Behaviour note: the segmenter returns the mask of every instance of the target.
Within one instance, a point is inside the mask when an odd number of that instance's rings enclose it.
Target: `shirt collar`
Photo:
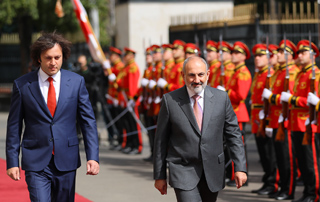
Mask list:
[[[192,97],[192,96],[196,94],[196,93],[192,91],[187,87],[186,86],[188,94],[191,99]],[[203,98],[204,96],[204,89],[197,95],[200,95],[200,98]]]
[[[49,76],[49,75],[46,74],[41,68],[40,66],[39,70],[39,74],[42,81],[42,82],[46,82]],[[57,73],[51,76],[53,79],[53,80],[57,82],[60,77],[61,71],[60,73],[60,69]]]

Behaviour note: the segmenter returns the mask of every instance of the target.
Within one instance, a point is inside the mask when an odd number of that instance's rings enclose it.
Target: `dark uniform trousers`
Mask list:
[[[318,156],[319,146],[319,134],[312,135],[314,136],[314,140],[311,145],[302,145],[302,141],[304,136],[304,132],[297,131],[293,131],[291,134],[293,143],[294,143],[295,153],[298,161],[298,165],[301,172],[301,176],[304,183],[304,188],[303,195],[306,196],[311,196],[319,200],[319,165],[318,161],[319,155]]]
[[[280,178],[280,183],[281,193],[286,193],[287,195],[291,195],[295,193],[296,179],[297,174],[296,171],[295,155],[294,150],[294,146],[292,141],[291,134],[288,130],[285,129],[285,139],[283,142],[279,141],[275,141],[275,139],[278,129],[273,129],[273,138],[277,165],[278,167]]]
[[[264,184],[264,186],[273,187],[276,192],[278,188],[277,177],[277,172],[276,157],[274,149],[273,140],[272,138],[265,136],[267,137],[258,137],[255,134],[255,138],[259,155],[261,164],[263,169],[264,173],[262,180]]]

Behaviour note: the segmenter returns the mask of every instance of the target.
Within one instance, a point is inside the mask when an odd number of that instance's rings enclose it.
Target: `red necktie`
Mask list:
[[[200,96],[196,94],[191,97],[195,100],[194,101],[193,109],[196,120],[200,130],[201,132],[202,126],[202,110],[199,105],[198,102],[198,101],[200,97]]]
[[[56,96],[55,89],[53,83],[53,79],[54,78],[50,77],[47,79],[49,82],[49,87],[47,101],[47,105],[50,112],[53,118],[55,112],[56,106]]]

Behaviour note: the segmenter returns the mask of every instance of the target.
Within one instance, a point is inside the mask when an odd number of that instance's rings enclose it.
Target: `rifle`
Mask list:
[[[162,40],[162,34],[160,40],[161,48],[162,62],[161,60],[162,64],[161,73],[161,78],[165,79],[164,77],[165,65],[164,54],[164,50],[162,46],[163,45]],[[164,93],[164,89],[160,88],[160,97],[161,99]]]
[[[259,128],[257,133],[257,137],[264,137],[266,136],[265,132],[266,124],[266,117],[268,116],[269,112],[269,103],[268,99],[264,99],[263,102],[264,102],[263,105],[264,117],[260,122]],[[271,70],[270,59],[270,53],[268,49],[269,43],[269,38],[267,34],[266,41],[266,53],[268,60],[268,72],[265,84],[265,88],[270,90]]]
[[[206,42],[207,44],[206,36],[204,33],[203,38],[203,53],[205,61],[207,57]]]
[[[197,34],[195,34],[194,38],[196,47],[199,47],[199,39]],[[195,49],[194,51],[197,56],[201,55],[199,54],[201,53],[197,50],[199,49]]]
[[[142,89],[142,95],[143,101],[141,103],[141,111],[148,110],[148,102],[147,104],[148,94],[147,89],[148,88],[144,87]],[[146,65],[146,69],[145,67],[143,78],[145,78],[147,74],[148,68],[148,62]],[[143,38],[143,47],[145,51],[145,41]],[[145,59],[147,56],[147,52],[145,52]]]
[[[316,120],[315,119],[315,106],[311,104],[309,104],[309,123],[310,124],[306,125],[306,129],[302,142],[303,145],[310,145],[312,141],[312,121]],[[315,93],[315,73],[314,62],[313,58],[314,54],[311,45],[311,33],[309,30],[309,49],[310,57],[312,64],[312,76],[310,80],[310,91],[311,93]]]
[[[278,141],[283,142],[285,138],[285,128],[284,123],[288,116],[289,104],[288,102],[282,102],[282,113],[283,119],[279,124],[277,133],[275,139],[275,141]],[[284,92],[287,92],[289,89],[289,76],[288,59],[288,54],[286,50],[286,35],[284,32],[284,51],[286,63],[286,73],[284,85]]]
[[[220,69],[220,86],[225,87],[224,83],[225,79],[225,74],[224,69],[223,58],[222,43],[222,34],[220,34],[219,39],[220,42],[218,43],[220,43],[219,50],[221,64]]]

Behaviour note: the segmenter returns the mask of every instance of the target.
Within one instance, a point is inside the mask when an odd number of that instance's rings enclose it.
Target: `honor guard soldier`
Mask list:
[[[153,56],[152,45],[145,50],[146,64],[146,68],[144,72],[143,78],[141,80],[141,85],[142,101],[140,107],[142,109],[142,113],[144,117],[146,127],[154,126],[156,123],[153,116],[150,116],[150,111],[149,113],[150,105],[148,101],[150,95],[151,97],[151,94],[148,87],[149,85],[149,81],[152,80],[153,66]],[[150,155],[148,158],[144,158],[143,160],[149,162],[153,161],[153,147],[154,135],[153,130],[149,130],[151,131],[148,131],[148,135],[150,148]]]
[[[228,93],[235,112],[237,116],[239,124],[241,130],[243,130],[242,123],[249,122],[249,117],[248,112],[245,104],[245,100],[248,95],[250,88],[252,80],[250,72],[245,64],[245,60],[250,59],[250,53],[248,47],[243,43],[238,41],[234,43],[234,46],[232,50],[232,62],[235,66],[234,72],[226,85],[226,89]]]
[[[153,54],[154,69],[153,70],[153,76],[152,80],[149,81],[149,86],[148,86],[152,96],[152,100],[150,112],[151,112],[152,116],[157,116],[159,112],[160,108],[160,89],[157,88],[157,82],[161,77],[163,64],[162,63],[162,53],[161,47],[157,45],[154,45],[150,48],[152,48]]]
[[[200,56],[200,50],[198,46],[196,44],[192,43],[188,43],[184,46],[185,58],[186,59],[192,56]]]
[[[175,40],[172,45],[173,45],[173,56],[175,60],[175,66],[173,67],[169,77],[167,81],[161,80],[162,81],[158,83],[158,87],[162,88],[163,89],[168,92],[175,90],[183,86],[184,86],[184,82],[182,76],[181,77],[181,72],[183,67],[183,63],[185,59],[185,54],[184,50],[185,42],[181,40]]]
[[[319,142],[319,137],[314,135],[312,128],[311,129],[311,142],[304,143],[303,141],[307,127],[305,126],[310,123],[305,123],[309,118],[309,109],[307,102],[308,92],[310,92],[311,82],[314,82],[314,92],[318,92],[319,70],[314,63],[315,59],[320,54],[318,49],[311,41],[311,46],[308,40],[301,40],[297,45],[297,52],[300,64],[301,71],[297,74],[294,85],[293,94],[286,92],[282,92],[281,97],[281,102],[288,102],[291,106],[289,121],[289,130],[291,130],[291,135],[294,146],[295,152],[298,162],[298,164],[304,184],[303,196],[298,201],[319,201],[319,168],[317,152],[318,154],[317,145]]]
[[[232,56],[231,60],[235,67],[234,72],[228,82],[225,88],[218,86],[217,88],[221,90],[225,90],[227,91],[233,108],[238,120],[240,129],[244,134],[243,127],[243,123],[249,122],[249,115],[245,103],[247,97],[249,92],[252,80],[251,74],[245,64],[245,60],[250,59],[250,52],[247,46],[243,43],[238,41],[234,43],[232,50]],[[230,178],[230,181],[226,183],[229,186],[235,186],[233,167],[233,161],[231,165],[232,167],[232,171],[226,171],[231,174]],[[244,141],[244,135],[243,137],[243,143]]]
[[[136,102],[136,96],[138,92],[138,83],[140,75],[139,68],[135,62],[135,51],[129,48],[125,47],[124,50],[124,60],[125,66],[123,70],[119,74],[116,80],[119,89],[117,90],[124,92],[125,100],[127,100],[126,107],[133,108],[132,113],[128,113],[125,115],[127,120],[128,121],[124,122],[127,134],[128,133],[136,131],[140,128],[133,116],[139,117],[138,110],[138,102]],[[131,134],[123,138],[126,140],[125,147],[123,150],[124,153],[131,154],[140,154],[142,150],[142,136],[140,131],[136,134]]]
[[[269,113],[267,118],[268,122],[268,128],[272,129],[273,143],[275,151],[277,165],[280,177],[280,190],[277,194],[269,195],[279,200],[293,199],[295,190],[296,178],[295,157],[290,133],[287,129],[287,121],[283,124],[284,128],[281,127],[278,121],[280,115],[284,111],[288,111],[288,107],[282,105],[281,100],[281,93],[285,90],[289,90],[290,93],[293,93],[294,80],[299,70],[293,61],[296,57],[296,46],[289,40],[282,40],[279,45],[277,56],[279,65],[279,68],[275,72],[271,79],[271,90],[265,88],[263,92],[263,97],[269,101],[270,107]],[[287,70],[288,68],[289,77],[286,78]],[[278,131],[279,126],[282,131]],[[286,57],[284,50],[286,50]]]
[[[270,50],[267,51],[267,47],[266,44],[256,44],[252,49],[254,56],[254,62],[256,70],[251,87],[251,119],[252,133],[255,134],[255,138],[260,160],[264,173],[262,179],[263,185],[260,189],[252,190],[253,193],[257,193],[260,195],[267,195],[275,192],[278,190],[277,175],[277,171],[275,155],[272,136],[272,132],[267,134],[259,132],[259,129],[262,130],[260,124],[264,124],[259,120],[265,117],[259,117],[259,113],[263,112],[263,110],[268,110],[268,106],[264,105],[264,102],[262,98],[262,94],[265,87],[270,85],[270,79],[273,71],[268,60],[270,55]]]
[[[216,73],[216,79],[215,83],[217,83],[221,86],[225,88],[225,87],[229,81],[229,80],[234,73],[235,66],[231,61],[231,55],[232,47],[228,42],[222,41],[222,43],[219,42],[218,44],[218,48],[219,50],[222,49],[222,57],[219,52],[218,56],[219,58],[221,63],[223,64],[224,70],[224,74],[225,74],[223,78],[221,76],[221,66],[219,69]]]
[[[144,71],[143,77],[141,80],[141,88],[140,93],[141,91],[142,97],[141,110],[145,117],[146,117],[146,114],[149,108],[148,100],[149,96],[148,87],[150,78],[151,79],[152,79],[153,61],[152,54],[152,50],[150,45],[145,51],[146,67]]]
[[[206,44],[207,55],[206,58],[207,62],[210,66],[209,68],[210,72],[209,79],[208,77],[208,82],[210,86],[216,88],[219,84],[219,79],[218,79],[220,75],[216,75],[219,71],[221,64],[221,63],[219,60],[218,50],[217,48],[218,44],[215,42],[211,40],[209,40]]]
[[[110,61],[112,66],[111,69],[112,73],[108,77],[109,83],[107,101],[109,109],[110,107],[110,111],[112,118],[114,118],[121,112],[121,108],[119,106],[119,98],[118,92],[114,85],[114,82],[119,73],[123,70],[124,66],[124,65],[121,59],[122,51],[119,49],[111,46],[109,49],[110,55]],[[108,132],[110,141],[111,149],[116,149],[114,148],[120,149],[122,141],[122,136],[119,134],[122,134],[122,126],[123,125],[118,122],[115,123],[115,124],[118,131],[112,131],[112,127],[108,127]],[[114,140],[114,135],[116,135],[118,144],[116,144],[112,141]],[[121,100],[122,103],[125,100]],[[123,97],[121,96],[120,96],[121,99]]]
[[[173,68],[175,64],[172,51],[173,47],[172,44],[164,44],[162,45],[163,53],[163,61],[165,62],[164,77],[163,79],[166,80],[168,80],[171,73],[172,69]],[[159,83],[159,80],[158,81]]]

